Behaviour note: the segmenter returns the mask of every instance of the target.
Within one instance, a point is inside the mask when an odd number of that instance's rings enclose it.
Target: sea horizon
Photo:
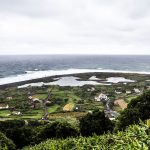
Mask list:
[[[52,54],[50,55],[1,55],[0,58],[0,85],[16,82],[24,81],[34,79],[46,77],[50,76],[61,75],[80,73],[97,72],[106,72],[127,73],[131,73],[150,74],[150,55],[80,55],[62,54],[64,55],[58,54]]]

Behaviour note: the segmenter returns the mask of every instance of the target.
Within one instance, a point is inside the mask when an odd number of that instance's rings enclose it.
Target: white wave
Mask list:
[[[35,67],[34,71],[38,71],[37,67],[36,69]]]
[[[34,72],[32,71],[26,71],[24,72],[28,74]]]
[[[0,78],[0,85],[1,85],[17,82],[30,80],[40,78],[52,76],[59,75],[65,75],[70,74],[83,73],[100,72],[121,73],[131,73],[146,74],[150,74],[150,72],[143,72],[129,71],[113,70],[106,70],[102,69],[104,70],[96,69],[69,69],[65,70],[55,70],[39,71],[31,71],[25,74],[22,74],[14,76],[2,78]]]
[[[31,73],[32,73],[36,71],[38,71],[38,69],[34,69],[34,70],[25,71],[25,73],[28,73],[26,74]]]

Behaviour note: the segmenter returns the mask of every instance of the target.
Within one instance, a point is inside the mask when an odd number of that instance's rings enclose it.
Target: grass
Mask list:
[[[47,94],[37,94],[32,96],[35,98],[41,99],[45,99],[47,96]]]
[[[49,117],[47,118],[52,119],[62,119],[70,117],[73,118],[79,118],[84,116],[88,113],[82,112],[66,112],[62,113],[50,114],[49,113]]]
[[[137,95],[132,95],[127,97],[125,98],[127,99],[125,99],[128,104],[132,99],[133,99],[137,97]]]
[[[38,119],[41,118],[42,112],[43,114],[42,110],[35,110],[29,111],[24,114],[20,115],[10,115],[10,111],[8,110],[1,110],[0,113],[0,117],[9,118],[24,118],[22,119],[26,118],[29,119],[30,118],[34,118]]]
[[[49,113],[53,113],[57,112],[57,111],[60,107],[60,105],[56,104],[54,105],[49,107],[48,110]]]
[[[74,94],[74,92],[66,90],[62,91],[57,91],[53,92],[53,95],[55,95],[55,97],[60,97],[64,99],[65,98],[66,99],[67,98],[72,101],[73,99],[73,101],[76,100],[80,100],[81,98]]]
[[[0,110],[0,117],[8,117],[9,114],[10,116],[10,111],[8,110]]]

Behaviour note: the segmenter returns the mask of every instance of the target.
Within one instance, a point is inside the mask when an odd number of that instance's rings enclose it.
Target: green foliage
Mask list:
[[[45,124],[49,123],[42,120],[31,119],[27,121],[27,125],[31,127],[35,127],[43,125],[47,125]]]
[[[149,118],[150,118],[150,91],[147,91],[143,93],[143,94],[136,98],[132,100],[131,101],[128,106],[129,109],[133,109],[134,108],[138,110],[140,115],[140,117],[139,115],[140,119],[145,120]]]
[[[39,133],[35,138],[37,142],[39,142],[45,140],[49,138],[65,138],[73,136],[77,136],[79,134],[77,129],[70,125],[69,123],[65,122],[56,122],[48,124],[47,125],[43,127]]]
[[[24,126],[24,127],[19,128],[15,128],[7,130],[6,134],[7,136],[8,137],[16,144],[17,148],[22,148],[24,146],[31,144],[32,142],[33,131],[31,127]]]
[[[1,131],[0,134],[0,149],[5,150],[15,150],[15,144],[11,141],[13,140],[8,139]]]
[[[38,133],[38,130],[35,131],[35,130],[37,126],[41,126],[45,124],[45,122],[40,121],[40,122],[36,120],[30,120],[25,122],[24,120],[8,120],[4,121],[1,121],[0,124],[0,130],[4,133],[5,133],[7,137],[11,139],[16,145],[17,148],[22,148],[22,147],[33,143],[33,135],[34,137],[37,131]]]
[[[126,131],[117,132],[116,134],[110,134],[110,133],[103,135],[99,136],[95,135],[90,137],[84,137],[72,138],[68,138],[64,140],[58,139],[60,140],[48,140],[37,145],[33,147],[28,147],[23,150],[27,150],[71,150],[149,150],[150,148],[150,135],[148,134],[147,133],[147,127],[143,125],[140,126],[136,125],[132,125],[134,126],[130,126]]]
[[[100,110],[95,110],[92,114],[88,113],[86,116],[81,119],[80,120],[80,131],[83,136],[89,136],[95,133],[95,134],[99,135],[104,133],[105,132],[114,130],[113,129],[113,125],[111,121],[106,117],[105,118],[105,113],[103,112],[98,111]]]
[[[119,115],[118,120],[115,125],[115,130],[114,128],[115,131],[119,130],[124,129],[128,126],[132,124],[135,124],[139,122],[139,115],[140,117],[139,112],[137,109],[125,109],[122,113],[121,111],[120,117]]]
[[[147,91],[143,93],[143,94],[138,97],[134,99],[132,99],[127,108],[127,109],[124,110],[118,118],[118,120],[116,124],[115,130],[119,130],[124,129],[128,126],[132,124],[138,123],[140,121],[138,120],[143,120],[143,121],[150,118],[150,91]]]
[[[4,132],[9,129],[15,128],[19,128],[24,126],[25,125],[25,121],[23,120],[7,120],[5,121],[0,121],[0,131]]]

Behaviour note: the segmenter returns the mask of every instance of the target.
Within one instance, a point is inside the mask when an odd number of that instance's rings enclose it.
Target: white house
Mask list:
[[[116,95],[117,94],[121,94],[122,92],[121,91],[117,91],[115,90]]]
[[[89,88],[88,87],[87,91],[95,91],[95,88],[93,87]]]
[[[106,95],[102,93],[97,97],[95,97],[95,100],[98,101],[107,101],[108,99],[107,95]]]
[[[9,105],[7,104],[0,104],[0,109],[8,109],[9,107]]]
[[[34,98],[31,96],[29,96],[28,99],[32,100]]]
[[[133,89],[135,93],[140,93],[140,90],[137,88],[135,88]]]
[[[14,111],[10,114],[15,115],[20,115],[22,113],[19,111]]]
[[[131,94],[133,92],[129,91],[126,91],[126,94]]]
[[[5,98],[8,100],[12,100],[14,98],[10,97]]]
[[[32,101],[36,103],[41,103],[42,101],[37,98],[34,98]]]

